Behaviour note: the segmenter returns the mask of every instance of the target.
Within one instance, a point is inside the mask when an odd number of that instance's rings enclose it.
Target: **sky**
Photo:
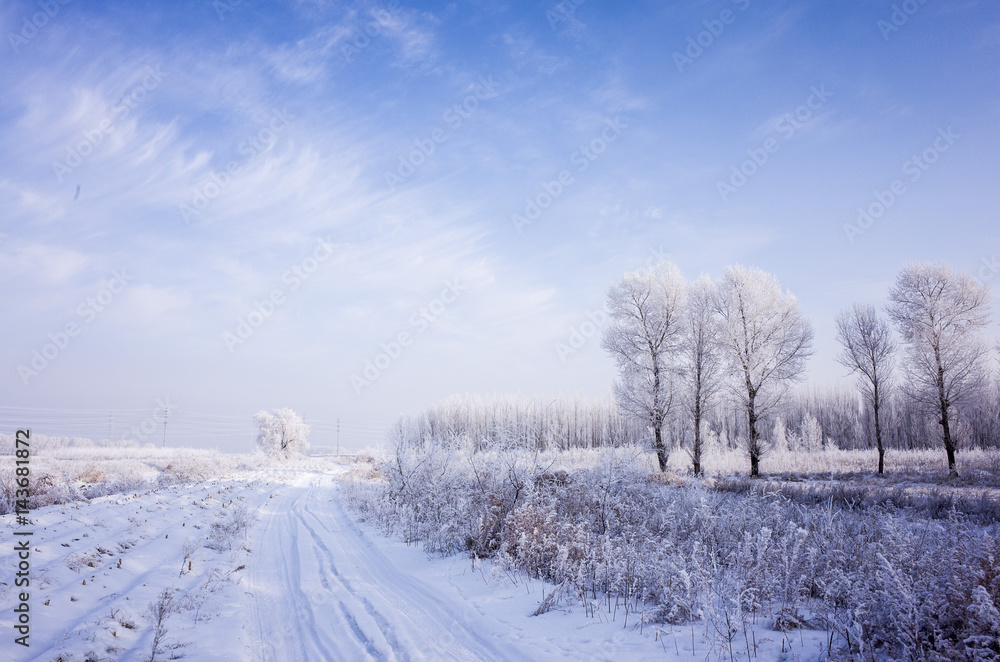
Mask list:
[[[606,290],[621,274],[670,258],[690,281],[739,262],[772,272],[795,297],[816,331],[807,377],[814,385],[850,384],[837,362],[834,317],[855,301],[881,305],[903,263],[944,261],[985,281],[996,301],[1000,292],[1000,228],[996,192],[1000,165],[1000,6],[986,0],[608,2],[604,1],[432,3],[220,0],[102,2],[5,0],[0,6],[0,187],[0,428],[159,442],[165,407],[168,443],[242,450],[251,445],[250,420],[256,410],[291,407],[314,425],[313,443],[332,445],[338,418],[345,448],[370,443],[401,413],[415,413],[456,393],[608,396],[616,372],[599,341]]]

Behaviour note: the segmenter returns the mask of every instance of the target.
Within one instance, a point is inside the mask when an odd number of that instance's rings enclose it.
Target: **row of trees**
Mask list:
[[[642,422],[622,412],[613,402],[606,400],[590,400],[579,397],[565,397],[548,400],[536,400],[514,396],[495,395],[490,397],[475,396],[450,398],[418,415],[399,417],[391,431],[392,440],[409,446],[422,445],[440,445],[471,448],[476,451],[496,441],[505,446],[514,446],[539,451],[628,446],[640,444],[647,433]]]
[[[682,422],[691,433],[690,453],[695,474],[702,473],[703,423],[720,403],[720,394],[726,394],[742,410],[745,427],[742,441],[749,455],[751,477],[759,476],[759,461],[766,448],[763,420],[774,416],[785,400],[789,387],[803,376],[806,361],[812,352],[813,328],[801,314],[794,296],[782,290],[775,276],[753,267],[730,266],[716,284],[705,276],[689,285],[672,263],[659,263],[646,271],[626,274],[608,292],[609,320],[601,344],[613,358],[620,374],[613,391],[621,410],[650,429],[661,470],[666,468],[668,450],[663,431]],[[989,347],[981,333],[989,321],[988,291],[982,283],[941,263],[905,265],[890,291],[886,312],[903,342],[901,380],[897,368],[898,347],[890,324],[874,306],[858,304],[838,316],[836,323],[842,351],[837,359],[858,377],[858,388],[873,421],[874,444],[879,452],[878,473],[884,472],[885,437],[883,424],[888,403],[901,399],[920,416],[935,415],[951,473],[956,474],[955,416],[980,400],[988,383]]]
[[[601,344],[614,358],[621,375],[613,390],[621,408],[650,426],[661,471],[666,469],[667,451],[663,441],[663,428],[678,407],[689,413],[694,437],[691,450],[694,472],[700,474],[703,445],[701,423],[723,385],[741,404],[747,419],[747,447],[753,476],[759,476],[759,462],[764,449],[759,423],[778,403],[788,384],[800,378],[811,349],[813,329],[800,313],[794,296],[782,291],[776,278],[758,269],[738,266],[727,268],[718,285],[703,277],[688,287],[675,265],[661,262],[646,271],[626,274],[608,293],[609,320]],[[731,378],[722,378],[727,367]]]
[[[400,417],[391,431],[391,438],[408,446],[445,445],[479,450],[493,441],[538,451],[630,446],[652,443],[652,437],[645,423],[625,413],[611,399],[591,399],[575,396],[541,399],[505,395],[452,397],[415,415]],[[771,452],[816,452],[834,449],[853,450],[874,448],[875,433],[872,408],[859,406],[859,392],[845,385],[833,387],[804,386],[792,389],[769,416],[768,425],[760,427]],[[901,388],[894,388],[884,400],[880,412],[883,445],[886,450],[923,450],[940,447],[940,426],[923,406],[907,397]],[[994,448],[1000,445],[1000,380],[995,379],[964,407],[954,423],[963,447]],[[721,390],[702,414],[699,439],[704,455],[738,449],[748,432],[744,409]],[[667,454],[678,448],[693,451],[694,432],[687,409],[676,407],[662,432]]]

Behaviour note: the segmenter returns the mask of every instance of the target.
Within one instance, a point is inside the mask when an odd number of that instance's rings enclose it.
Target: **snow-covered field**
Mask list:
[[[420,480],[409,503],[390,505],[395,483],[390,466],[365,456],[352,460],[324,456],[260,465],[261,458],[133,451],[115,459],[82,452],[38,462],[48,473],[76,481],[46,496],[72,499],[31,511],[30,649],[14,644],[19,588],[12,586],[18,564],[13,513],[0,516],[6,542],[0,549],[0,659],[57,661],[116,660],[711,660],[750,657],[754,660],[828,660],[830,644],[842,649],[845,635],[829,630],[821,601],[803,596],[791,611],[801,625],[779,632],[765,596],[771,584],[785,581],[749,537],[745,560],[759,570],[761,610],[715,609],[712,590],[728,590],[725,577],[742,565],[691,580],[709,593],[677,598],[702,607],[681,618],[650,612],[664,607],[652,576],[671,582],[697,569],[696,557],[677,556],[692,534],[679,530],[659,569],[640,581],[652,597],[637,600],[618,579],[644,576],[645,546],[631,572],[625,557],[603,581],[611,592],[580,595],[572,577],[575,519],[529,522],[544,509],[550,498],[562,499],[577,489],[597,489],[610,478],[616,516],[630,522],[644,507],[638,500],[658,494],[645,459],[623,451],[574,451],[543,458],[527,499],[507,521],[513,536],[486,559],[464,552],[463,521],[481,532],[480,505],[461,496],[462,465],[437,465],[443,457],[411,458]],[[701,488],[675,472],[662,488],[675,491],[646,515],[674,528],[691,516],[741,526],[759,519],[774,530],[772,558],[803,535],[822,542],[842,526],[867,528],[896,569],[923,577],[920,558],[908,543],[893,542],[910,524],[879,509],[868,515],[854,492],[812,494],[842,486],[858,459],[846,456],[835,463],[840,479],[763,480],[744,488],[736,478],[708,478]],[[953,514],[922,516],[923,500],[904,505],[928,554],[947,554],[949,535],[961,534],[963,555],[995,537],[993,501],[974,512],[993,532],[984,539],[977,526],[960,524]],[[897,473],[872,487],[867,478],[847,482],[853,490],[869,490],[879,502],[892,490],[909,495],[922,457],[899,455]],[[823,556],[840,552],[816,549],[781,562],[822,578]],[[613,556],[635,552],[626,538],[607,538],[608,548],[582,567],[604,568]],[[955,500],[947,495],[972,489],[925,476],[949,510],[984,497]],[[492,477],[479,487],[499,496],[508,477],[496,468],[483,463]],[[851,545],[842,540],[845,568],[875,563],[872,549],[850,561]],[[428,520],[406,512],[424,501],[441,511]],[[849,500],[842,515],[834,513],[831,496]],[[884,536],[869,528],[881,521],[898,533]],[[873,585],[863,599],[893,594]],[[996,460],[969,456],[986,472]],[[786,515],[791,539],[779,530]],[[790,491],[786,496],[765,495],[771,489]],[[563,586],[537,579],[552,574]],[[996,575],[985,566],[982,583]],[[106,482],[88,483],[100,474]]]
[[[165,621],[166,639],[161,644],[164,660],[173,652],[195,659],[228,659],[241,637],[243,592],[238,585],[251,557],[231,524],[235,515],[257,509],[270,495],[268,486],[257,478],[243,477],[101,497],[89,502],[44,507],[32,513],[30,589],[31,628],[29,650],[13,644],[13,635],[5,637],[2,648],[11,660],[149,660],[155,631],[148,610],[165,589],[173,591],[172,606]],[[11,634],[18,589],[11,585],[17,561],[12,544],[5,544],[0,552],[2,571],[0,628]],[[12,540],[13,515],[3,515],[4,540]]]
[[[465,660],[704,659],[709,652],[697,631],[680,627],[673,633],[647,625],[640,631],[635,617],[626,626],[622,612],[585,617],[582,610],[563,606],[532,617],[552,587],[540,581],[493,570],[488,562],[473,562],[466,557],[430,558],[420,547],[382,536],[346,512],[339,501],[339,477],[347,468],[330,458],[310,458],[284,466],[237,472],[221,478],[96,498],[90,501],[43,507],[32,513],[30,612],[31,618],[30,649],[14,645],[13,610],[18,598],[11,581],[18,561],[10,543],[0,550],[0,630],[5,633],[4,660],[150,660],[155,643],[156,659],[227,660]],[[818,655],[822,633],[806,633],[795,638],[795,656],[806,660]],[[781,642],[760,629],[755,634],[761,645],[758,659],[779,659]],[[7,541],[15,527],[10,513],[1,519]]]

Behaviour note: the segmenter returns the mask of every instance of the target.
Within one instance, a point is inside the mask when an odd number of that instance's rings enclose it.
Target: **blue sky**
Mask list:
[[[166,397],[175,409],[247,420],[257,409],[289,406],[320,422],[340,418],[370,432],[457,392],[607,395],[615,372],[594,334],[567,354],[573,329],[585,336],[612,280],[659,257],[672,258],[690,280],[740,262],[771,271],[796,295],[817,333],[808,377],[820,385],[839,382],[832,318],[855,300],[881,304],[902,262],[943,260],[981,277],[1000,294],[1000,234],[995,193],[1000,166],[1000,7],[986,1],[757,2],[408,3],[334,2],[33,2],[10,0],[0,10],[0,278],[6,316],[0,332],[0,404],[7,408],[144,412]],[[221,448],[243,448],[247,439],[218,438]]]

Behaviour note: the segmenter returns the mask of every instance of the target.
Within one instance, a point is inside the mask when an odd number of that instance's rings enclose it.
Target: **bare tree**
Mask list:
[[[715,307],[720,323],[719,340],[724,354],[734,372],[734,391],[746,413],[748,425],[747,446],[751,464],[750,477],[759,477],[759,461],[765,450],[758,431],[758,421],[775,406],[790,383],[801,378],[806,360],[811,354],[813,332],[810,324],[800,313],[796,300],[790,293],[784,293],[775,277],[757,268],[738,266],[726,267],[715,297]]]
[[[989,323],[989,297],[987,287],[967,274],[953,271],[947,264],[923,264],[905,265],[890,292],[888,310],[906,346],[906,391],[919,402],[930,407],[937,414],[951,475],[957,475],[955,452],[956,446],[951,429],[954,408],[965,404],[985,383],[989,348],[980,331]]]
[[[890,326],[871,305],[855,304],[851,310],[841,312],[836,321],[838,338],[843,348],[836,360],[852,372],[859,374],[858,385],[863,397],[873,413],[876,446],[878,451],[878,475],[884,474],[884,459],[885,451],[882,436],[880,411],[888,399],[894,365],[895,344]]]
[[[679,354],[683,339],[683,312],[685,284],[679,270],[671,263],[660,262],[647,271],[627,274],[608,291],[609,321],[602,338],[602,347],[611,354],[617,365],[620,377],[614,388],[616,399],[620,407],[634,417],[643,421],[652,429],[660,470],[666,471],[667,451],[663,443],[662,428],[674,402]]]
[[[719,366],[718,337],[718,321],[714,305],[715,287],[707,276],[702,276],[689,287],[687,300],[685,356],[687,383],[689,397],[688,404],[693,423],[693,439],[690,452],[694,475],[701,475],[703,470],[701,465],[703,450],[703,441],[701,433],[702,422],[707,413],[710,402],[718,389]]]
[[[308,440],[309,428],[293,410],[285,408],[273,412],[261,411],[255,415],[255,422],[258,429],[257,444],[260,449],[266,453],[282,459],[286,459],[294,455],[301,455],[307,453],[309,448]]]

